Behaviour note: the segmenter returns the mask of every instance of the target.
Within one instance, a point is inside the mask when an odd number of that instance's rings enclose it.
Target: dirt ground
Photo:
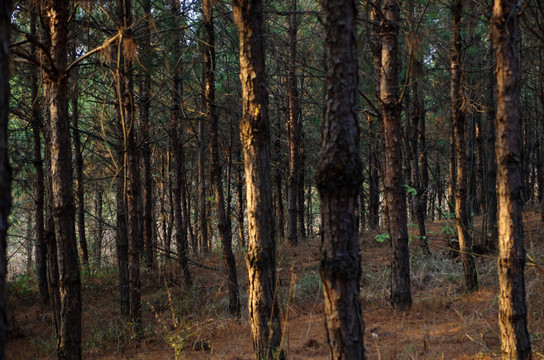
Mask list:
[[[432,255],[424,256],[419,249],[416,237],[411,243],[411,255],[413,308],[407,313],[394,312],[389,305],[389,244],[376,241],[377,231],[363,234],[361,242],[363,275],[361,288],[365,329],[365,345],[368,359],[498,359],[500,351],[497,315],[498,311],[497,293],[496,254],[478,255],[477,264],[481,287],[479,291],[468,295],[464,292],[461,260],[448,258],[448,220],[428,224]],[[238,320],[227,315],[227,288],[220,254],[193,259],[209,268],[191,267],[195,285],[188,289],[181,285],[173,264],[152,272],[142,270],[143,323],[144,334],[139,338],[122,319],[119,310],[116,272],[114,266],[83,277],[83,354],[85,359],[254,359],[247,312],[247,280],[243,254],[238,252],[237,261],[243,315]],[[328,353],[323,325],[322,297],[318,271],[319,239],[311,238],[293,250],[281,244],[277,252],[278,270],[278,299],[282,309],[283,343],[288,359],[328,359]],[[50,308],[40,305],[35,283],[19,280],[8,285],[8,307],[11,332],[7,347],[7,358],[12,359],[56,359],[54,328]],[[529,325],[535,359],[544,358],[544,257],[543,228],[539,213],[527,212],[525,216],[525,241],[528,257],[526,280]],[[409,226],[410,234],[417,234],[417,228]],[[476,230],[475,243],[482,235]],[[479,225],[481,220],[477,217],[474,224]]]

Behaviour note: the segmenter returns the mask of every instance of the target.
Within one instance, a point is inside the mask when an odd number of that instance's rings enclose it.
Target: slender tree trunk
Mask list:
[[[8,219],[11,209],[11,169],[8,157],[8,124],[10,88],[9,81],[10,76],[9,55],[10,32],[11,20],[11,1],[7,0],[2,2],[0,6],[0,360],[5,360],[5,346],[7,338],[6,284],[7,270],[7,249]]]
[[[287,130],[289,146],[289,172],[287,186],[287,192],[288,196],[287,205],[287,234],[288,242],[292,247],[298,244],[298,234],[297,224],[299,217],[299,193],[301,189],[299,182],[300,178],[300,158],[301,136],[300,132],[301,124],[301,115],[296,75],[297,26],[296,14],[297,0],[291,0],[289,20],[288,37],[289,48],[288,69],[287,83],[288,101],[288,107],[289,111],[287,125]],[[302,223],[298,225],[303,226]]]
[[[209,124],[211,180],[215,194],[216,213],[218,218],[218,230],[221,238],[223,258],[225,269],[227,273],[229,288],[229,314],[236,316],[240,316],[240,302],[239,297],[235,258],[232,249],[232,239],[231,220],[226,214],[222,178],[222,168],[219,158],[219,132],[215,101],[215,36],[213,16],[213,4],[211,0],[203,0],[203,17],[206,34],[206,42],[204,46],[204,53],[206,80],[205,93],[206,111],[207,119]]]
[[[71,96],[72,112],[72,125],[73,127],[72,134],[74,145],[74,153],[76,176],[76,189],[75,189],[77,200],[77,226],[80,249],[80,258],[83,266],[89,269],[89,259],[88,250],[85,227],[85,208],[83,174],[83,170],[84,166],[79,128],[79,105],[78,101],[79,95],[79,88],[78,83],[79,79],[78,68],[76,67],[72,72],[72,92]],[[74,46],[72,50],[72,60],[75,60],[77,56],[76,51]]]
[[[237,192],[238,214],[237,213],[238,230],[240,246],[242,249],[246,247],[246,243],[244,231],[244,214],[245,210],[243,198],[243,166],[242,161],[243,161],[240,149],[238,147],[236,159],[238,160],[236,174]]]
[[[478,289],[478,282],[476,268],[474,259],[472,255],[472,237],[469,231],[470,222],[467,210],[467,174],[465,131],[465,111],[462,104],[462,97],[460,88],[461,84],[461,75],[462,71],[461,62],[461,23],[462,0],[455,0],[452,13],[453,19],[453,25],[451,55],[451,111],[454,130],[456,162],[457,167],[456,174],[456,192],[455,211],[460,250],[464,269],[466,290],[470,292]]]
[[[321,251],[320,270],[325,300],[325,325],[330,359],[364,359],[363,326],[360,296],[361,260],[357,236],[356,213],[357,196],[362,182],[362,166],[359,154],[358,99],[358,83],[356,34],[357,20],[357,1],[329,1],[321,0],[321,4],[325,18],[325,49],[326,87],[324,119],[322,123],[322,141],[316,178],[321,200],[321,213],[323,229],[321,241]]]
[[[400,109],[398,90],[398,42],[399,20],[399,3],[395,0],[385,0],[383,8],[384,19],[382,19],[381,31],[382,41],[382,58],[380,91],[381,105],[381,113],[384,122],[385,138],[385,190],[388,225],[393,250],[391,303],[394,308],[402,311],[410,308],[412,303],[410,284],[410,271],[405,192],[403,186],[402,169]]]
[[[116,83],[116,89],[119,107],[120,123],[123,132],[124,150],[123,163],[126,170],[126,184],[125,188],[127,219],[128,251],[129,310],[130,320],[138,334],[141,330],[141,316],[140,263],[141,233],[140,223],[141,217],[139,194],[140,185],[139,172],[139,160],[136,150],[136,134],[135,105],[133,95],[133,83],[132,60],[126,50],[132,45],[133,39],[131,28],[132,23],[131,0],[117,0],[117,26],[122,35],[122,39],[118,45]]]
[[[498,262],[499,284],[499,320],[501,340],[501,350],[505,358],[520,359],[531,359],[531,346],[527,326],[527,310],[525,302],[525,285],[524,281],[525,251],[523,241],[522,203],[521,154],[520,82],[517,42],[519,38],[519,13],[518,2],[514,0],[495,0],[492,21],[492,36],[497,62],[496,70],[497,90],[497,110],[495,124],[498,135],[496,149],[498,169],[497,185],[498,189],[498,206],[499,258]]]
[[[37,280],[40,293],[41,302],[46,305],[49,303],[49,291],[47,281],[47,245],[45,241],[44,230],[44,198],[45,194],[44,181],[44,167],[42,155],[41,134],[43,130],[43,121],[41,111],[41,103],[39,95],[38,70],[37,66],[32,66],[30,70],[30,82],[32,102],[31,115],[31,123],[33,135],[34,155],[34,165],[36,173],[36,201],[35,205],[36,239],[36,267],[38,276]],[[32,36],[37,37],[37,16],[36,9],[33,8],[31,12],[31,32]],[[37,57],[36,45],[31,42],[31,53],[33,57]]]
[[[150,126],[149,120],[151,100],[151,72],[153,71],[151,58],[153,55],[151,51],[151,33],[152,27],[151,0],[145,0],[142,4],[146,23],[142,30],[142,41],[143,53],[144,75],[140,105],[140,120],[142,140],[142,149],[141,149],[143,165],[143,208],[142,237],[144,248],[144,258],[145,264],[148,269],[153,269],[154,253],[153,249],[155,240],[153,234],[153,180],[151,170],[151,155],[150,136],[149,132]]]
[[[275,204],[274,208],[275,210],[276,238],[279,243],[285,239],[285,220],[284,212],[282,179],[285,175],[284,170],[284,161],[280,138],[282,133],[279,131],[274,142],[274,152],[276,156],[276,163],[273,182],[274,190],[274,196],[273,200]]]
[[[102,249],[104,233],[103,224],[103,192],[101,187],[97,185],[95,200],[95,208],[97,223],[97,231],[95,249],[95,256],[96,268],[100,269],[102,261]]]
[[[44,93],[49,105],[49,121],[48,125],[51,166],[52,200],[52,214],[58,251],[60,281],[59,282],[61,308],[60,313],[60,335],[58,345],[58,359],[81,359],[81,288],[80,275],[75,228],[74,204],[72,190],[72,159],[69,127],[70,123],[68,111],[67,84],[68,77],[65,71],[67,64],[67,54],[68,30],[67,26],[69,5],[67,0],[49,0],[41,2],[41,13],[42,21],[45,25],[46,38],[49,42],[48,47],[55,71],[47,68],[44,72],[43,83]]]
[[[270,125],[268,117],[267,91],[265,81],[263,39],[263,7],[262,0],[233,0],[234,20],[239,32],[240,77],[242,92],[242,117],[240,127],[241,141],[244,153],[248,222],[248,248],[246,259],[248,274],[248,304],[253,340],[253,344],[257,359],[285,358],[281,345],[282,334],[279,317],[279,311],[276,295],[275,247],[270,176]]]

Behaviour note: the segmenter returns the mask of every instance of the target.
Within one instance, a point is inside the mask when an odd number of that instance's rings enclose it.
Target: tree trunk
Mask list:
[[[239,297],[235,258],[232,249],[232,238],[231,221],[225,210],[225,205],[222,178],[222,168],[219,158],[219,133],[215,101],[215,36],[213,16],[213,3],[209,0],[203,0],[203,18],[206,35],[206,41],[204,47],[204,57],[205,63],[206,85],[205,98],[207,119],[209,124],[211,180],[215,194],[215,198],[216,212],[218,220],[218,230],[221,238],[223,258],[225,269],[227,273],[229,288],[229,314],[236,316],[240,316],[240,302]]]
[[[30,82],[32,103],[31,112],[31,123],[33,135],[34,155],[34,165],[36,173],[36,200],[35,204],[36,240],[36,260],[37,280],[40,293],[41,302],[46,306],[49,302],[49,291],[47,281],[47,245],[45,241],[44,230],[44,198],[45,194],[44,181],[44,167],[42,155],[41,134],[43,130],[43,121],[41,113],[41,104],[39,92],[38,67],[33,65],[30,69]],[[37,14],[35,8],[33,8],[30,15],[31,19],[31,35],[37,37]],[[36,58],[37,55],[36,46],[32,41],[31,46],[31,55]]]
[[[498,266],[499,280],[499,320],[501,340],[501,350],[504,356],[513,359],[531,359],[531,346],[527,326],[527,311],[525,301],[525,285],[524,281],[525,251],[523,241],[523,233],[522,212],[523,208],[522,197],[521,160],[520,75],[519,68],[517,42],[519,38],[519,13],[518,2],[514,0],[495,0],[492,21],[492,36],[497,62],[496,70],[497,90],[497,110],[495,124],[498,136],[496,150],[498,169],[497,185],[498,189],[498,212],[499,254]]]
[[[127,219],[128,251],[129,308],[130,320],[135,328],[136,333],[140,333],[141,329],[140,255],[141,241],[139,191],[140,187],[139,170],[139,161],[136,150],[136,137],[135,104],[133,96],[133,76],[131,55],[127,51],[134,41],[131,29],[132,22],[131,5],[131,0],[117,0],[117,26],[122,35],[117,56],[116,88],[119,108],[119,120],[123,132],[124,150],[123,163],[126,170],[126,184],[125,188]]]
[[[389,232],[393,249],[391,303],[394,308],[402,311],[410,308],[412,303],[410,284],[410,271],[405,192],[403,187],[402,170],[401,138],[400,108],[398,90],[398,53],[399,5],[396,0],[385,0],[383,8],[384,18],[381,25],[382,46],[381,81],[380,85],[381,113],[384,122],[385,142],[385,179],[384,184],[386,201]]]
[[[325,324],[330,359],[364,359],[363,326],[360,295],[361,265],[361,258],[357,236],[356,211],[357,198],[362,182],[362,164],[359,156],[358,95],[358,83],[356,34],[357,20],[357,1],[329,1],[321,0],[321,4],[325,18],[325,49],[326,87],[324,121],[322,121],[322,141],[316,178],[321,200],[322,231],[320,270],[325,300]]]
[[[7,338],[6,286],[7,268],[7,251],[8,219],[11,209],[11,169],[8,158],[8,132],[10,88],[9,81],[10,75],[9,50],[11,18],[11,1],[7,0],[2,2],[0,6],[0,360],[5,360],[5,346]]]
[[[285,358],[284,353],[280,347],[282,338],[276,294],[275,249],[273,215],[270,176],[270,126],[268,115],[267,89],[265,83],[263,40],[263,7],[262,0],[233,0],[234,20],[239,32],[240,77],[242,92],[242,117],[240,125],[241,142],[243,147],[247,200],[248,226],[248,249],[246,257],[248,272],[248,304],[253,340],[253,344],[257,359]]]
[[[140,104],[140,121],[142,140],[141,148],[143,167],[143,209],[142,234],[144,257],[145,264],[147,269],[153,269],[154,257],[153,214],[153,180],[151,170],[151,155],[150,136],[149,131],[150,127],[149,118],[151,102],[151,75],[153,65],[151,59],[153,55],[151,47],[151,33],[152,27],[151,0],[145,0],[142,4],[146,23],[142,30],[142,42],[143,52],[142,59],[144,76]]]
[[[242,249],[246,247],[246,243],[244,231],[244,214],[245,210],[243,198],[243,166],[242,162],[243,160],[240,149],[238,147],[236,159],[238,160],[236,168],[237,199],[238,207],[238,212],[237,216],[238,228],[239,240],[240,248]]]
[[[79,129],[79,108],[78,104],[79,92],[79,88],[78,84],[79,78],[78,69],[77,67],[72,70],[72,92],[71,96],[72,112],[72,135],[74,143],[74,153],[76,176],[76,189],[75,189],[77,200],[77,225],[80,248],[81,253],[80,258],[83,265],[89,271],[89,259],[88,250],[85,227],[85,204],[84,195],[85,191],[83,181],[83,171],[84,165],[81,146],[81,141]],[[72,54],[72,61],[76,59],[76,51],[74,46],[71,52]]]
[[[55,237],[57,242],[60,279],[59,283],[61,308],[60,313],[60,327],[58,347],[58,359],[81,359],[81,290],[80,273],[75,228],[74,204],[72,190],[72,159],[69,128],[70,120],[68,112],[67,83],[68,77],[65,71],[67,64],[67,54],[68,30],[67,25],[69,4],[67,0],[48,0],[41,2],[41,15],[48,42],[49,55],[52,63],[46,65],[43,78],[44,95],[48,102],[50,116],[48,126],[51,165],[52,201],[52,213]],[[53,65],[55,70],[48,68]]]
[[[470,292],[478,289],[478,282],[476,268],[474,259],[472,255],[472,237],[469,231],[470,224],[467,209],[467,170],[466,153],[465,130],[465,111],[463,108],[461,92],[460,88],[461,84],[461,26],[460,26],[462,7],[462,0],[455,0],[452,11],[453,21],[453,26],[451,52],[451,66],[450,70],[451,78],[451,111],[454,130],[456,162],[456,191],[455,212],[460,251],[464,269],[466,290]]]
[[[289,50],[287,83],[288,101],[288,112],[287,131],[289,146],[289,172],[287,186],[287,236],[288,242],[292,247],[298,244],[298,234],[297,224],[299,217],[299,194],[301,187],[299,182],[301,165],[300,160],[301,136],[300,132],[301,124],[301,114],[297,83],[296,72],[297,27],[296,16],[297,0],[291,0],[289,20],[288,37],[288,42]],[[302,222],[298,226],[303,226]]]
[[[102,247],[104,234],[103,223],[103,192],[101,187],[97,185],[95,200],[95,208],[97,224],[97,231],[95,247],[95,260],[96,264],[95,265],[97,269],[100,269],[102,260]]]

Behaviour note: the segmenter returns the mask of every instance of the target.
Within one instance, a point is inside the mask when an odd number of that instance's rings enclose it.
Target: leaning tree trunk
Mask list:
[[[253,344],[257,359],[284,358],[284,353],[280,347],[282,339],[278,305],[276,298],[275,248],[272,199],[270,177],[270,126],[268,116],[267,90],[265,83],[263,39],[263,0],[233,0],[234,20],[239,32],[240,75],[242,92],[242,117],[240,125],[241,142],[243,149],[246,185],[248,228],[248,248],[246,258],[248,273],[248,304],[253,340]]]
[[[496,150],[498,170],[497,186],[498,190],[498,217],[499,251],[498,269],[499,277],[499,320],[502,352],[505,357],[513,359],[531,359],[531,346],[527,326],[527,310],[525,302],[525,285],[524,281],[525,251],[523,242],[521,156],[520,82],[517,40],[519,39],[519,11],[516,0],[495,0],[492,21],[492,39],[494,44],[497,63],[496,69],[497,91],[497,108],[495,124],[498,136]]]
[[[400,109],[398,90],[398,42],[399,20],[399,5],[397,0],[385,0],[383,8],[384,19],[381,26],[382,46],[381,81],[380,85],[381,113],[384,122],[385,142],[385,178],[384,183],[387,211],[388,226],[393,250],[392,268],[391,303],[394,309],[403,310],[410,308],[412,303],[410,284],[410,270],[405,192],[403,187],[402,170]]]
[[[11,208],[11,170],[8,158],[8,126],[9,104],[10,87],[9,82],[10,71],[9,62],[9,52],[11,16],[11,1],[3,1],[0,7],[0,360],[5,360],[5,345],[7,337],[6,288],[7,264],[7,249],[8,219]]]
[[[467,207],[467,171],[465,131],[465,111],[463,107],[460,88],[461,84],[461,41],[460,26],[462,6],[462,0],[455,0],[453,7],[453,25],[451,55],[451,111],[454,130],[455,145],[456,179],[456,191],[455,212],[459,244],[464,271],[466,290],[470,292],[478,289],[478,280],[474,258],[471,253],[472,251],[472,237],[469,231],[470,222]]]
[[[46,128],[49,134],[49,141],[51,165],[52,201],[52,213],[55,237],[57,242],[60,280],[59,282],[61,307],[60,312],[60,326],[58,348],[58,359],[81,359],[81,290],[80,273],[75,228],[74,203],[72,189],[72,157],[70,139],[67,89],[67,53],[68,31],[67,27],[69,2],[65,0],[48,0],[41,2],[41,15],[48,42],[49,55],[52,63],[46,65],[43,77],[44,95],[48,101],[50,118]],[[48,68],[53,65],[55,70]]]
[[[225,269],[227,273],[229,289],[229,314],[239,316],[240,312],[240,304],[235,260],[232,248],[232,238],[231,221],[225,209],[225,204],[222,179],[222,168],[219,158],[219,137],[218,120],[216,112],[215,97],[215,36],[213,16],[213,2],[210,0],[203,0],[203,16],[204,26],[207,37],[204,47],[205,73],[206,77],[205,82],[205,98],[207,119],[209,124],[211,180],[215,194],[215,199],[216,211],[218,219],[218,230],[221,238],[223,258]]]
[[[324,119],[322,123],[322,141],[316,178],[321,200],[322,233],[320,270],[325,300],[325,326],[331,359],[364,359],[363,326],[360,295],[361,265],[361,257],[358,244],[356,216],[357,198],[362,182],[362,165],[359,153],[357,45],[356,47],[357,1],[329,1],[321,0],[321,4],[325,18],[325,47],[326,87]]]

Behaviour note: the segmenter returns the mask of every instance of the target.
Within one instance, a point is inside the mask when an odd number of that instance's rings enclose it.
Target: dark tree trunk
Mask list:
[[[240,133],[244,156],[247,202],[248,226],[248,248],[246,259],[248,274],[248,304],[253,340],[253,344],[257,359],[284,358],[284,351],[280,348],[282,339],[278,305],[276,298],[275,248],[272,199],[270,177],[270,125],[268,117],[268,105],[264,66],[263,34],[263,7],[262,0],[233,0],[234,20],[239,32],[240,77],[242,92],[242,117],[240,125]]]
[[[204,119],[200,119],[198,126],[198,184],[199,214],[198,218],[199,228],[199,242],[200,248],[203,253],[207,253],[209,250],[209,246],[207,222],[207,204],[205,172],[206,171],[205,166],[206,159],[205,158],[206,148]]]
[[[468,174],[467,170],[466,153],[465,128],[465,111],[463,108],[461,90],[460,91],[462,70],[461,63],[461,26],[460,26],[462,7],[462,0],[455,0],[452,10],[453,21],[453,25],[451,52],[451,66],[450,70],[451,78],[451,113],[454,130],[456,162],[456,191],[455,212],[460,251],[464,269],[466,290],[470,292],[478,289],[478,282],[476,268],[474,259],[472,255],[472,237],[469,231],[470,224],[469,219],[470,215],[467,210],[467,178]]]
[[[363,326],[360,295],[361,259],[357,237],[356,210],[357,198],[362,182],[362,166],[359,154],[358,99],[358,83],[356,34],[357,20],[357,1],[322,1],[320,3],[323,9],[325,20],[325,51],[326,83],[325,108],[321,133],[322,141],[316,178],[321,200],[322,231],[320,270],[324,294],[325,325],[330,359],[364,359]]]
[[[274,195],[273,202],[274,200],[276,234],[276,238],[278,242],[285,240],[285,223],[282,180],[285,175],[284,170],[283,155],[280,138],[281,134],[279,131],[274,142],[274,152],[276,156],[276,167],[275,165],[273,184]]]
[[[51,180],[52,186],[52,215],[54,226],[54,231],[58,249],[60,304],[60,326],[58,348],[58,359],[81,359],[81,290],[80,273],[75,228],[74,203],[72,191],[72,159],[69,128],[70,120],[68,112],[67,83],[68,77],[65,71],[67,66],[67,54],[68,30],[67,26],[69,5],[67,0],[49,0],[41,2],[41,16],[45,29],[51,63],[46,65],[43,78],[44,95],[47,100],[50,118],[47,127],[49,136]],[[48,67],[53,65],[55,70]]]
[[[216,212],[218,220],[218,230],[221,238],[223,258],[225,269],[227,273],[229,288],[229,314],[236,316],[240,316],[240,302],[239,297],[235,258],[232,249],[232,238],[231,221],[225,209],[225,205],[222,178],[222,168],[219,157],[219,137],[218,120],[216,112],[215,97],[215,36],[213,16],[213,2],[210,0],[203,0],[203,18],[206,35],[206,41],[204,47],[204,53],[206,80],[205,92],[206,114],[209,125],[210,145],[210,156],[211,180],[215,194],[215,198]]]
[[[288,112],[287,131],[289,146],[289,170],[287,186],[287,235],[288,243],[292,246],[297,246],[299,239],[299,231],[296,225],[299,219],[299,194],[301,190],[300,177],[301,164],[300,160],[301,136],[301,115],[296,73],[297,28],[296,16],[297,0],[291,0],[289,20],[288,37],[289,50],[287,83],[288,101]],[[297,226],[303,226],[302,222]]]
[[[244,216],[245,208],[243,198],[244,191],[243,190],[243,159],[241,153],[240,148],[238,148],[236,157],[237,161],[236,178],[237,190],[237,194],[238,212],[237,217],[238,227],[238,231],[240,246],[242,249],[246,247],[246,243],[244,231]]]
[[[410,271],[405,192],[403,186],[402,169],[400,109],[398,90],[398,42],[399,20],[399,3],[395,0],[385,0],[383,8],[384,19],[382,19],[381,31],[382,41],[382,58],[380,91],[381,105],[381,114],[383,118],[385,137],[385,179],[384,184],[386,201],[389,232],[393,249],[391,303],[394,308],[402,311],[410,308],[412,303],[410,284]]]
[[[95,208],[97,224],[97,230],[95,248],[95,254],[94,254],[96,265],[95,265],[98,270],[101,266],[102,258],[102,249],[104,233],[103,224],[103,192],[101,187],[97,185],[95,200]]]
[[[128,253],[129,308],[130,320],[138,334],[141,330],[141,315],[140,262],[141,234],[140,222],[141,218],[139,195],[140,188],[139,169],[139,160],[136,149],[135,101],[133,95],[133,81],[132,60],[126,51],[120,51],[117,57],[116,89],[119,111],[119,119],[122,130],[124,147],[123,162],[126,172],[125,193],[127,217]],[[123,33],[122,40],[119,46],[127,50],[133,40],[131,28],[132,23],[131,0],[118,0],[116,16],[118,29]]]
[[[43,121],[41,113],[41,104],[39,92],[38,67],[33,65],[30,70],[30,82],[32,103],[31,112],[31,123],[33,135],[34,155],[34,165],[36,173],[36,206],[35,210],[36,234],[36,258],[37,280],[42,303],[47,305],[49,302],[49,291],[47,281],[47,245],[45,241],[44,230],[44,198],[45,194],[44,181],[44,167],[42,155],[41,134],[43,130]],[[37,37],[37,14],[34,8],[30,13],[31,21],[31,35]],[[33,57],[37,57],[36,45],[31,42],[31,53]]]
[[[84,166],[83,157],[81,146],[81,141],[79,129],[79,106],[78,102],[79,94],[79,88],[78,84],[79,78],[78,69],[77,67],[72,70],[72,92],[71,96],[72,112],[72,134],[74,145],[74,153],[76,176],[76,184],[75,191],[77,199],[77,226],[80,249],[81,254],[80,258],[83,266],[89,269],[89,259],[88,250],[85,227],[85,205],[84,194],[85,192],[83,180],[83,170]],[[72,50],[72,60],[76,59],[76,52],[75,47]]]
[[[5,360],[5,346],[7,338],[6,286],[7,268],[7,249],[8,219],[11,208],[11,169],[8,158],[8,126],[9,104],[10,89],[9,80],[10,75],[9,58],[10,29],[11,23],[11,1],[7,0],[2,2],[0,6],[0,360]]]
[[[497,185],[498,189],[498,209],[499,258],[498,262],[499,284],[499,320],[502,352],[505,358],[520,359],[531,359],[531,346],[527,326],[527,310],[525,302],[525,285],[524,280],[525,252],[523,240],[522,204],[521,152],[520,83],[517,40],[519,39],[519,13],[518,2],[514,0],[495,0],[492,21],[492,38],[496,53],[497,107],[495,124],[498,135],[496,148],[498,171]]]
[[[142,4],[146,23],[142,31],[142,45],[143,51],[142,62],[144,66],[144,75],[140,105],[140,121],[142,140],[141,150],[143,166],[143,204],[142,235],[145,266],[149,269],[153,269],[154,256],[153,216],[153,180],[151,170],[151,154],[150,135],[149,131],[150,127],[149,119],[151,100],[151,82],[152,64],[151,57],[153,56],[151,48],[151,33],[152,29],[151,0],[145,0]]]

